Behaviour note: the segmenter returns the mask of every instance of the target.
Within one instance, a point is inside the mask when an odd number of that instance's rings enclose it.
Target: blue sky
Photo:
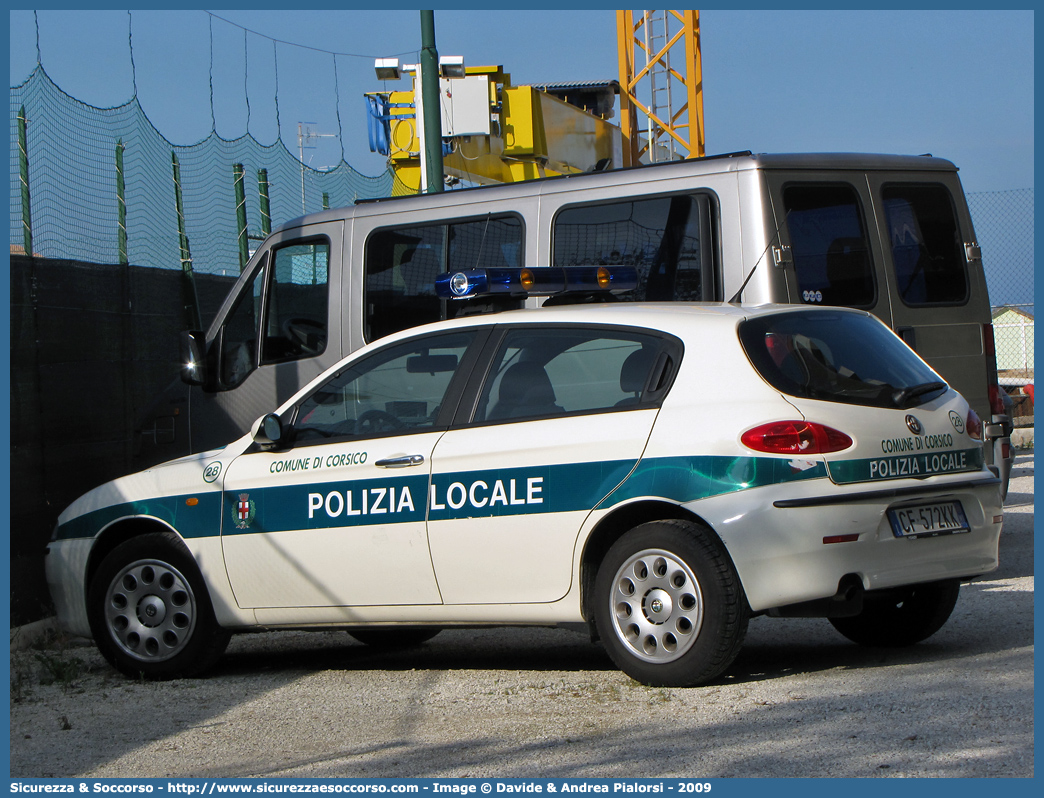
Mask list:
[[[1034,161],[1034,17],[1032,11],[743,11],[703,10],[701,16],[706,137],[708,154],[735,151],[872,151],[939,155],[957,162],[967,192],[1032,188]],[[297,123],[307,121],[318,134],[344,133],[343,158],[358,170],[371,176],[383,171],[383,158],[368,151],[362,93],[384,88],[373,74],[373,58],[396,55],[414,60],[420,43],[419,14],[414,10],[255,11],[214,9],[211,16],[200,11],[38,11],[40,60],[60,88],[85,103],[106,107],[125,103],[135,91],[152,124],[173,144],[191,144],[209,134],[212,121],[223,138],[238,138],[248,131],[262,143],[272,143],[280,133],[291,152],[297,152]],[[463,55],[467,64],[502,64],[516,84],[617,79],[615,12],[608,10],[493,11],[436,10],[436,34],[440,55]],[[33,12],[11,11],[11,85],[23,81],[37,61]],[[336,165],[343,151],[336,138],[313,139],[304,159],[316,167]],[[276,124],[276,69],[278,73],[278,130]],[[135,70],[132,82],[129,30]],[[213,48],[213,105],[210,85]]]

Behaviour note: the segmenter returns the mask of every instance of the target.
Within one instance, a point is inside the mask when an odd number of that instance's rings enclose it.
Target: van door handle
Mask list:
[[[900,338],[912,349],[916,350],[916,331],[914,327],[910,326],[899,326],[895,331]]]
[[[406,455],[388,458],[376,461],[374,465],[378,467],[389,468],[400,468],[418,466],[424,462],[424,456],[419,454]]]

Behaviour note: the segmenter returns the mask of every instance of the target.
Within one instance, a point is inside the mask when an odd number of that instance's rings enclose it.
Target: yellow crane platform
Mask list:
[[[440,87],[445,175],[449,179],[475,184],[509,183],[541,177],[581,173],[623,166],[623,140],[620,128],[607,120],[612,116],[617,83],[526,85],[514,87],[501,66],[467,67],[463,78],[440,78]],[[420,137],[413,90],[366,93],[371,109],[371,150],[386,154],[396,177],[395,194],[416,193],[421,185]]]

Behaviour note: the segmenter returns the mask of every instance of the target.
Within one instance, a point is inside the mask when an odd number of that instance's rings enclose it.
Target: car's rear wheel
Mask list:
[[[230,634],[217,624],[206,587],[190,552],[174,534],[156,532],[135,537],[116,547],[103,561],[92,579],[88,593],[88,615],[93,635],[101,652],[112,665],[125,674],[153,679],[167,679],[197,675],[213,665],[223,652],[229,640]]]
[[[950,617],[959,595],[959,581],[946,581],[913,586],[888,592],[880,596],[867,596],[862,613],[852,617],[830,619],[831,624],[845,637],[861,645],[877,647],[903,647],[921,642],[937,632]]]
[[[709,528],[699,523],[675,520],[645,523],[629,531],[610,548],[599,567],[594,590],[594,616],[600,638],[616,665],[635,680],[653,686],[685,687],[704,683],[718,676],[735,660],[745,636],[750,612],[739,578],[724,546]]]
[[[390,627],[388,628],[362,628],[348,630],[349,635],[358,641],[369,646],[385,648],[403,648],[417,646],[431,639],[439,633],[442,629],[425,627],[406,627],[400,628]]]

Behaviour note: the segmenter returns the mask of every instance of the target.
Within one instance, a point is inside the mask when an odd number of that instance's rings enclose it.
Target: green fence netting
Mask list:
[[[358,199],[391,195],[394,181],[389,173],[374,177],[364,176],[343,161],[333,170],[318,171],[304,165],[280,142],[265,146],[249,135],[227,141],[214,133],[194,145],[173,145],[153,126],[135,98],[115,108],[95,108],[63,93],[39,64],[23,84],[11,88],[11,251],[21,251],[30,242],[33,254],[50,258],[171,268],[183,268],[183,247],[186,243],[193,271],[210,274],[238,274],[240,266],[241,219],[236,212],[244,209],[251,250],[264,233],[269,218],[276,224],[308,212],[351,204]],[[237,199],[235,173],[242,170],[242,199]],[[184,219],[179,228],[177,193],[180,188]],[[174,159],[178,165],[179,183],[174,180]]]

